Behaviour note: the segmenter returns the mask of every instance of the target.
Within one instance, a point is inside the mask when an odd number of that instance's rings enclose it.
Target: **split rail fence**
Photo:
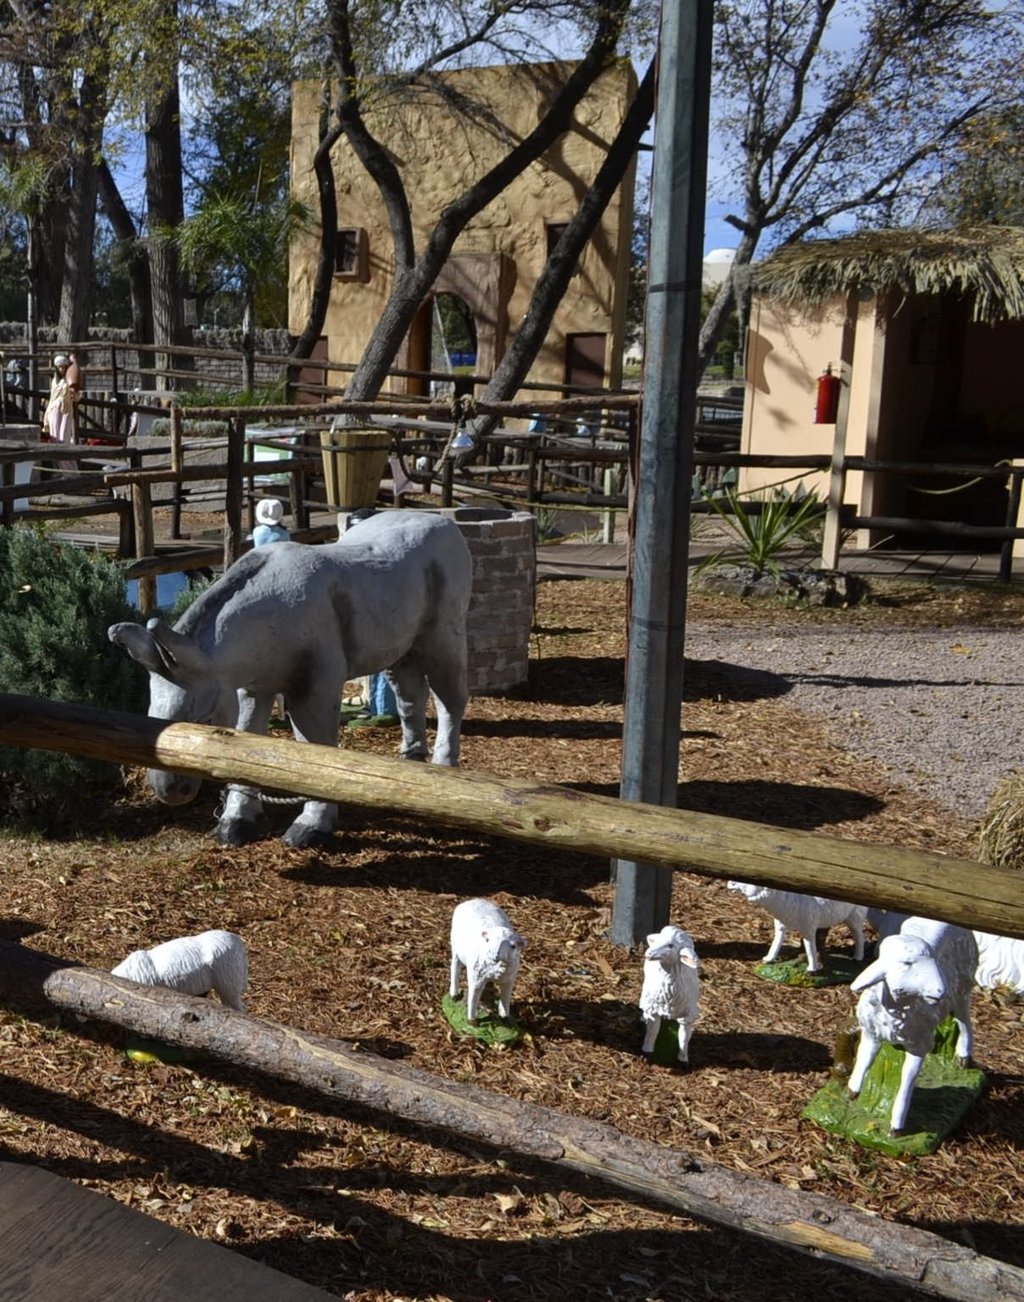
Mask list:
[[[322,473],[321,440],[337,417],[367,429],[387,429],[392,437],[390,476],[385,482],[396,505],[404,505],[416,494],[435,493],[446,506],[479,498],[530,511],[580,512],[588,522],[598,513],[605,542],[614,536],[615,515],[628,511],[642,403],[636,393],[529,392],[515,403],[475,403],[469,393],[480,377],[423,373],[413,376],[423,388],[448,388],[443,398],[384,398],[373,403],[345,403],[342,389],[315,383],[280,356],[256,355],[253,361],[287,379],[303,402],[283,405],[186,407],[127,386],[157,379],[195,382],[198,357],[225,363],[221,349],[163,349],[115,344],[89,344],[88,378],[110,388],[87,388],[80,407],[83,444],[54,446],[32,437],[43,393],[0,370],[4,418],[21,416],[29,423],[0,428],[0,523],[26,519],[69,523],[92,516],[114,516],[117,536],[105,543],[139,585],[141,609],[153,610],[159,573],[226,567],[244,550],[259,496],[287,495],[295,538],[313,542],[335,535]],[[1019,519],[1024,462],[989,464],[891,462],[855,456],[752,456],[739,452],[740,402],[700,395],[696,423],[693,513],[714,511],[710,498],[733,484],[744,468],[779,469],[790,482],[804,472],[829,476],[821,564],[835,571],[843,539],[852,529],[896,536],[910,534],[1000,549],[999,579],[1012,579],[1015,545],[1024,535]],[[847,476],[854,472],[905,478],[933,475],[994,483],[1007,499],[1002,525],[859,513],[845,501]],[[220,538],[184,538],[182,511],[196,508],[205,495],[224,510]],[[471,458],[455,453],[453,438],[479,414],[499,423],[495,432],[480,438]],[[132,441],[128,433],[132,420],[149,422],[167,419],[168,440]],[[352,367],[318,361],[308,365],[325,380]],[[158,540],[153,513],[162,506],[171,510],[164,540]],[[189,434],[192,421],[224,432],[210,437]],[[756,494],[743,507],[752,514],[761,507]]]

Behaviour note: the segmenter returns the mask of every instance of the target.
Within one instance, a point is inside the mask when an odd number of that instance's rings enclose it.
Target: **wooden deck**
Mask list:
[[[186,1302],[322,1302],[334,1296],[264,1266],[240,1254],[175,1229],[104,1196],[32,1166],[2,1160],[0,1168],[0,1292],[4,1302]]]

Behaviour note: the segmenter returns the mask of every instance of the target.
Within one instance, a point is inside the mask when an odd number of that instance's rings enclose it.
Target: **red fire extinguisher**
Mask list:
[[[838,406],[841,383],[840,378],[832,373],[832,368],[830,363],[817,381],[817,394],[814,418],[814,424],[834,424],[837,418]]]

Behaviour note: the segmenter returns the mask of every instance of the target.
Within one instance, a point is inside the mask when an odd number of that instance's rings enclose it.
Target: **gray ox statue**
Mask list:
[[[150,717],[233,727],[260,734],[266,732],[275,695],[283,693],[296,739],[336,746],[344,681],[388,669],[401,719],[403,758],[427,759],[426,714],[428,686],[436,701],[437,725],[433,763],[457,765],[461,723],[467,700],[466,616],[472,577],[471,556],[458,527],[447,517],[404,511],[379,514],[345,533],[337,543],[317,547],[285,542],[248,551],[190,606],[175,625],[120,623],[110,626],[108,636],[150,672]],[[230,786],[216,832],[220,843],[237,846],[253,839],[261,806],[256,791]],[[335,829],[336,805],[310,799],[283,837],[287,845],[298,848],[319,844]],[[148,780],[158,800],[171,805],[187,803],[196,797],[202,781],[192,776],[151,769]]]

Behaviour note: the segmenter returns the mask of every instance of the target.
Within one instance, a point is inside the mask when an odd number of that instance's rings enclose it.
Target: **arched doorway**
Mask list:
[[[436,308],[437,300],[462,305],[451,309],[463,319],[459,339],[473,338],[475,358],[468,372],[486,376],[491,374],[504,351],[507,328],[507,308],[514,278],[513,264],[501,253],[456,255],[450,258],[435,282],[433,296],[422,304],[407,337],[404,353],[399,359],[399,366],[412,370],[447,369],[430,365],[434,356],[435,318],[449,308]],[[427,388],[423,382],[410,378],[405,389],[410,394],[423,394]],[[451,319],[439,332],[446,332],[452,323]]]

